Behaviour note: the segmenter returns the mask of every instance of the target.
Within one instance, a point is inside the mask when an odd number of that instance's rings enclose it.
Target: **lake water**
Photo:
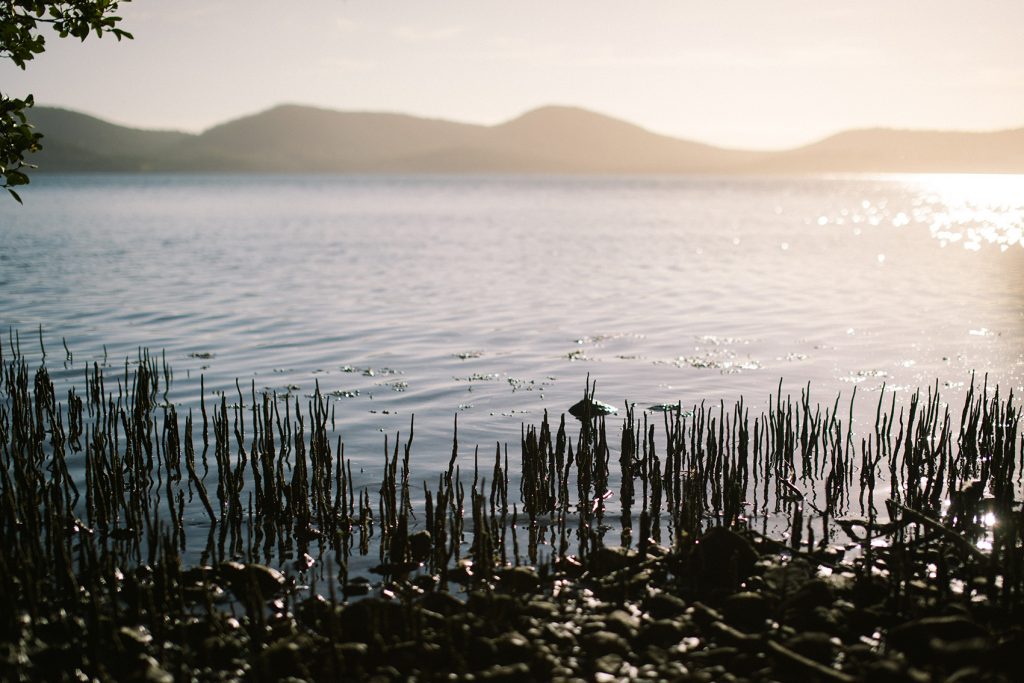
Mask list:
[[[973,371],[1019,394],[1024,382],[1024,176],[931,176],[780,179],[529,177],[408,177],[184,175],[39,176],[23,194],[26,206],[0,202],[0,329],[20,331],[23,350],[37,354],[39,326],[57,378],[80,378],[83,364],[107,357],[115,364],[141,347],[165,351],[176,377],[169,399],[186,407],[197,405],[201,373],[209,390],[234,390],[234,380],[286,394],[310,394],[316,386],[337,396],[337,423],[351,457],[371,471],[381,460],[385,433],[405,432],[415,413],[417,474],[428,475],[447,463],[455,415],[463,448],[517,445],[522,423],[538,424],[545,409],[558,415],[582,395],[587,375],[597,381],[597,397],[613,405],[746,399],[756,412],[782,380],[785,395],[810,383],[813,397],[830,404],[838,392],[848,398],[855,386],[871,411],[883,383],[898,394],[937,383],[951,402],[958,401]],[[74,363],[63,370],[62,337],[74,354]]]

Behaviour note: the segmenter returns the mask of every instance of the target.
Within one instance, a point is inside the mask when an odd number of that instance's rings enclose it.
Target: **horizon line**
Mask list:
[[[485,123],[441,116],[418,114],[403,111],[380,109],[342,109],[323,105],[284,101],[254,111],[233,116],[198,130],[194,129],[156,126],[151,127],[125,122],[99,114],[59,104],[36,103],[35,108],[57,109],[88,116],[112,125],[149,132],[172,132],[200,136],[220,126],[243,119],[260,115],[284,107],[293,107],[342,114],[368,114],[402,116],[423,120],[438,121],[485,128],[495,128],[515,121],[529,114],[546,109],[572,109],[634,126],[654,135],[672,139],[703,144],[724,150],[756,152],[782,152],[800,149],[848,133],[886,131],[904,133],[974,134],[981,135],[1024,130],[1024,122],[1020,126],[983,129],[946,128],[908,128],[879,124],[861,127],[835,129],[829,133],[792,146],[784,147],[743,147],[708,141],[694,137],[666,133],[633,121],[579,105],[551,103],[532,107],[494,123]]]

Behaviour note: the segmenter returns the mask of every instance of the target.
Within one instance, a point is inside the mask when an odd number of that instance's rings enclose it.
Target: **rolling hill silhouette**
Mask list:
[[[44,133],[43,150],[31,160],[43,171],[155,171],[429,173],[518,173],[787,174],[853,172],[1024,172],[1024,129],[984,133],[875,129],[844,132],[804,147],[774,152],[732,150],[656,134],[636,125],[579,108],[551,106],[537,109],[493,127],[389,113],[346,112],[294,105],[283,105],[221,124],[199,134],[133,129],[65,109],[38,107],[31,110],[31,121]]]

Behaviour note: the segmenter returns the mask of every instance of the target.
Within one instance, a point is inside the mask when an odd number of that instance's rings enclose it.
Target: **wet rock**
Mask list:
[[[725,666],[738,657],[740,653],[737,648],[730,646],[715,646],[690,654],[690,660],[698,662],[710,672],[718,671],[720,676],[726,672]]]
[[[994,646],[990,656],[990,660],[994,666],[1005,671],[1014,671],[1018,669],[1022,652],[1024,652],[1024,632],[1018,628],[1008,633],[1003,635]]]
[[[766,626],[766,621],[770,615],[771,609],[767,600],[760,593],[742,592],[730,596],[722,603],[722,612],[728,624],[744,631],[751,632],[763,630]]]
[[[513,593],[522,595],[536,592],[540,585],[540,579],[536,571],[533,567],[525,566],[517,566],[504,571],[500,574],[501,585],[508,590]]]
[[[436,590],[440,584],[440,577],[434,574],[423,574],[415,577],[412,582],[413,586],[425,592],[431,592]]]
[[[1010,683],[1012,679],[996,672],[988,671],[981,667],[965,667],[958,670],[945,679],[945,683]]]
[[[639,620],[624,610],[613,610],[605,619],[606,629],[619,635],[628,640],[632,640],[636,636],[639,626]]]
[[[619,635],[606,630],[602,630],[584,635],[580,639],[580,644],[588,655],[593,658],[613,653],[625,657],[629,655],[630,649],[628,642]]]
[[[832,586],[822,579],[815,578],[804,582],[786,602],[786,609],[810,610],[816,607],[828,606],[832,604],[835,598]]]
[[[519,662],[529,662],[533,656],[533,648],[528,640],[516,631],[510,631],[492,640],[495,650],[495,661],[505,664]]]
[[[511,595],[480,590],[474,590],[468,597],[466,605],[467,610],[480,618],[487,619],[496,623],[504,623],[519,612],[519,602]]]
[[[370,597],[346,606],[340,613],[340,622],[345,640],[366,643],[375,642],[378,636],[386,641],[404,639],[409,627],[406,610],[400,603],[375,597]]]
[[[334,648],[339,657],[348,664],[363,662],[367,657],[369,653],[369,647],[364,643],[352,642],[335,644]]]
[[[242,600],[260,598],[267,600],[275,596],[285,588],[286,580],[283,574],[278,570],[256,563],[247,564],[231,561],[221,563],[218,567],[218,571],[233,592]]]
[[[493,638],[481,636],[476,636],[470,639],[470,645],[466,652],[467,661],[475,668],[482,668],[491,665],[496,661],[497,653],[497,647]]]
[[[438,649],[438,645],[431,643],[420,643],[410,640],[390,644],[384,649],[383,656],[386,661],[401,671],[407,672],[430,662],[431,654],[436,653]]]
[[[787,624],[804,631],[820,631],[836,636],[842,636],[846,631],[846,614],[839,610],[822,607],[816,607],[808,611],[787,610],[785,620]]]
[[[304,553],[294,561],[293,564],[294,569],[299,572],[304,572],[311,568],[315,563],[315,559],[307,553]]]
[[[612,675],[612,680],[614,680],[614,674],[618,673],[622,667],[624,659],[620,654],[613,653],[598,657],[594,661],[594,670],[596,676],[607,675]]]
[[[150,656],[144,656],[140,662],[141,665],[131,680],[141,683],[174,683],[174,677],[167,671],[163,668],[157,660]]]
[[[936,617],[927,617],[907,622],[892,628],[888,634],[888,642],[890,646],[906,653],[917,660],[927,659],[932,653],[931,642],[934,639],[947,642],[964,640],[988,636],[985,629],[967,618],[960,616],[938,616]]]
[[[216,579],[216,572],[213,567],[205,565],[197,565],[199,566],[190,567],[182,571],[180,576],[182,583],[187,584],[206,583]]]
[[[217,669],[224,670],[229,669],[244,654],[247,645],[245,638],[235,633],[227,633],[209,636],[204,642],[200,651],[201,656],[200,661]]]
[[[552,602],[545,600],[531,599],[525,606],[523,610],[524,614],[546,621],[556,618],[559,611],[558,605]]]
[[[978,666],[990,661],[994,647],[990,639],[986,637],[974,637],[960,640],[950,641],[934,638],[928,643],[935,660],[943,663],[949,668],[956,669],[973,666]]]
[[[643,608],[654,620],[675,617],[682,614],[686,611],[687,605],[681,598],[663,591],[649,596],[643,600],[642,605]]]
[[[121,649],[131,653],[140,654],[145,653],[154,639],[145,626],[132,627],[124,626],[117,630],[116,642],[120,645]]]
[[[767,568],[764,574],[764,580],[767,587],[785,599],[789,599],[796,595],[804,585],[814,578],[815,570],[807,561],[801,558],[795,558],[784,564],[775,564]]]
[[[887,582],[883,578],[876,576],[861,576],[854,583],[850,590],[848,597],[850,601],[859,607],[865,607],[877,605],[886,599],[889,594],[889,587]]]
[[[448,572],[448,578],[453,581],[463,584],[468,584],[473,576],[473,561],[466,559],[459,560],[454,568]]]
[[[638,637],[637,642],[643,645],[655,645],[663,648],[667,648],[676,644],[686,635],[683,623],[676,619],[661,619],[650,622],[643,628]]]
[[[543,626],[541,635],[543,639],[557,649],[568,650],[574,646],[576,641],[574,634],[564,624],[548,623]]]
[[[519,662],[514,664],[502,665],[495,665],[483,671],[478,675],[477,680],[493,683],[517,683],[531,679],[531,674],[530,667],[525,663]]]
[[[605,546],[601,546],[594,551],[590,558],[590,562],[596,572],[603,573],[609,573],[621,570],[635,562],[637,558],[637,552],[624,548],[618,548]]]
[[[465,612],[466,604],[450,593],[446,592],[434,592],[428,594],[423,597],[420,603],[423,607],[437,613],[447,617]]]
[[[359,597],[368,595],[371,589],[371,585],[368,579],[364,577],[356,577],[343,585],[342,590],[344,597]]]
[[[651,573],[645,569],[628,567],[615,573],[597,580],[593,587],[595,594],[604,601],[622,604],[626,601],[637,601],[646,593],[652,579]]]
[[[389,665],[381,665],[376,668],[370,678],[368,679],[369,683],[383,683],[404,680],[401,672],[393,666]]]
[[[827,633],[811,632],[796,635],[786,641],[786,647],[795,652],[810,659],[830,666],[838,651],[838,646]]]
[[[698,541],[693,552],[694,567],[704,582],[720,586],[731,586],[750,576],[759,557],[758,552],[747,538],[731,530],[721,527],[715,527],[706,532]]]
[[[575,579],[580,577],[584,573],[584,569],[580,561],[575,556],[565,556],[558,559],[554,564],[556,571],[571,579]]]
[[[290,675],[308,676],[309,672],[306,668],[306,662],[311,644],[307,637],[297,639],[287,638],[278,640],[262,650],[259,655],[256,664],[256,669],[264,679],[277,680]]]

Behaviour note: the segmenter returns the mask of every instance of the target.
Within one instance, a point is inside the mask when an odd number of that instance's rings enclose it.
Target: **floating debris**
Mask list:
[[[454,381],[465,382],[494,381],[500,379],[501,375],[498,373],[474,373],[465,377],[453,377]]]
[[[670,413],[680,413],[682,417],[688,417],[693,415],[692,411],[682,409],[681,403],[660,403],[648,406],[646,409],[651,412]]]

